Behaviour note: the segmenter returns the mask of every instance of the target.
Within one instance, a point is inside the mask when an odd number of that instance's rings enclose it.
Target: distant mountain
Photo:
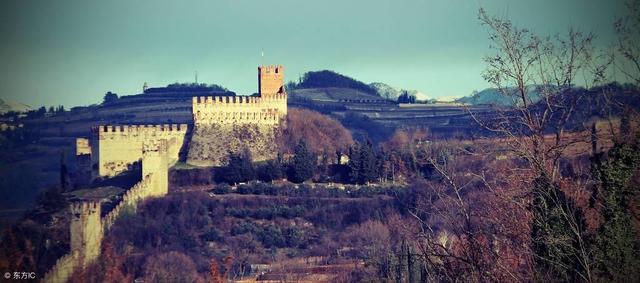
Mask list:
[[[455,102],[466,104],[474,105],[491,104],[501,106],[514,106],[514,97],[505,95],[501,93],[499,89],[495,88],[488,88],[479,92],[475,92],[471,95],[460,98],[455,100]],[[527,93],[529,97],[532,101],[534,103],[540,100],[540,94],[536,91],[537,87],[535,86],[529,86]],[[515,89],[509,89],[506,91],[515,91]]]
[[[396,100],[399,96],[401,93],[401,91],[384,83],[378,82],[374,82],[368,85],[372,86],[371,87],[375,88],[379,95],[380,96],[384,98],[392,100]]]
[[[33,109],[29,106],[25,104],[17,102],[9,101],[5,101],[1,99],[0,100],[0,114],[3,114],[11,111],[20,112],[26,112],[31,110]]]
[[[384,98],[392,100],[396,100],[401,95],[404,90],[396,88],[380,82],[375,82],[368,85],[375,88],[379,95]],[[406,90],[410,95],[415,95],[417,100],[428,100],[427,95],[417,90]]]

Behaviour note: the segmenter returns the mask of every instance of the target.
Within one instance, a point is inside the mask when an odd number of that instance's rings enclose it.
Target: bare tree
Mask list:
[[[614,25],[618,37],[617,50],[620,55],[616,61],[617,70],[621,71],[631,82],[637,86],[640,86],[640,1],[636,0],[632,0],[626,3],[628,13],[626,16],[618,20]]]
[[[465,148],[459,148],[451,144],[447,150],[454,151],[449,159],[442,159],[438,152],[444,149],[438,145],[429,145],[437,150],[424,153],[424,161],[429,163],[440,179],[413,183],[415,201],[409,201],[410,207],[408,211],[416,222],[407,224],[406,230],[413,230],[413,244],[419,253],[426,272],[425,276],[428,281],[517,282],[530,280],[529,272],[523,271],[522,247],[527,245],[528,231],[526,223],[526,211],[522,205],[511,206],[515,203],[507,197],[515,193],[510,189],[511,183],[506,180],[508,175],[515,175],[505,170],[497,172],[495,165],[474,169],[469,169],[469,163],[478,162],[483,163],[487,162],[482,155],[469,155]],[[486,177],[488,172],[491,177]]]
[[[607,56],[597,52],[593,45],[594,35],[577,31],[571,27],[565,36],[558,35],[545,37],[538,36],[528,30],[515,27],[510,21],[490,16],[481,8],[478,18],[488,30],[492,49],[496,52],[484,59],[488,66],[483,75],[486,80],[496,86],[502,95],[512,98],[513,108],[494,108],[494,116],[481,118],[471,113],[474,120],[487,130],[497,133],[513,155],[526,161],[531,177],[522,179],[522,184],[532,189],[528,197],[529,209],[532,214],[532,261],[536,275],[541,279],[549,277],[564,280],[577,280],[592,281],[592,262],[589,249],[585,242],[585,235],[579,212],[558,185],[563,178],[559,172],[560,161],[568,147],[576,143],[589,142],[582,137],[568,133],[570,121],[587,92],[576,84],[582,85],[586,89],[604,82],[607,68],[611,61]]]

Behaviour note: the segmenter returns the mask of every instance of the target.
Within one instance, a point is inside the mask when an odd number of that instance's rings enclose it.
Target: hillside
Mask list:
[[[29,106],[25,104],[17,102],[11,101],[6,101],[2,99],[0,99],[0,114],[2,114],[13,111],[14,112],[26,112],[31,110],[33,109]]]
[[[472,105],[486,105],[490,104],[498,106],[514,106],[514,101],[513,97],[504,95],[496,88],[488,88],[478,92],[474,92],[473,94],[455,100],[455,102]],[[530,99],[534,102],[539,101],[540,97],[539,93],[536,92],[536,86],[530,86],[528,94]],[[507,92],[512,90],[513,89],[508,89]]]
[[[384,100],[380,97],[357,89],[338,87],[324,87],[322,88],[313,88],[295,89],[289,92],[289,95],[294,99],[300,98],[303,99],[307,99],[315,101],[324,101],[328,102],[330,101],[337,102],[347,100]]]
[[[371,95],[378,96],[377,90],[367,84],[347,76],[328,70],[323,70],[321,71],[312,71],[305,73],[299,83],[289,83],[288,87],[290,90],[297,89],[322,88],[345,88],[354,89]]]

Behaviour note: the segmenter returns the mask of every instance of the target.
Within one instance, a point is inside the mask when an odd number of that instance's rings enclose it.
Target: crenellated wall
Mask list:
[[[126,208],[130,207],[135,209],[136,205],[139,201],[143,200],[151,196],[150,191],[151,180],[153,176],[151,175],[146,175],[141,181],[137,183],[129,190],[123,195],[121,202],[117,205],[106,215],[101,220],[101,224],[104,230],[108,231],[117,219]]]
[[[258,67],[259,96],[248,96],[192,97],[192,108],[194,123],[193,134],[189,143],[189,150],[187,156],[187,163],[198,166],[218,166],[225,165],[229,152],[236,153],[246,150],[250,151],[254,161],[263,161],[275,158],[277,153],[276,137],[279,133],[287,114],[287,102],[288,96],[284,87],[284,66],[262,66]]]
[[[168,167],[178,161],[188,128],[186,124],[163,125],[124,125],[120,126],[102,125],[93,129],[94,135],[90,140],[80,138],[76,140],[76,155],[91,158],[90,162],[98,166],[97,175],[102,177],[114,176],[128,169],[134,162],[142,160],[143,178],[124,194],[121,201],[101,219],[100,214],[101,206],[99,202],[84,202],[72,204],[70,208],[71,216],[70,230],[71,238],[71,252],[59,259],[43,278],[43,282],[66,282],[76,268],[84,268],[99,257],[101,250],[101,243],[105,233],[111,228],[119,216],[130,207],[135,210],[137,205],[143,200],[154,197],[162,197],[168,193]],[[251,150],[255,162],[275,158],[277,146],[275,142],[281,123],[287,116],[287,94],[284,88],[284,68],[280,66],[260,66],[258,76],[260,97],[237,96],[233,97],[194,97],[192,108],[195,127],[188,160],[204,166],[220,165],[229,151]],[[218,152],[213,149],[224,149],[224,152]]]
[[[98,176],[114,176],[127,170],[130,165],[142,158],[143,146],[144,142],[151,143],[163,140],[167,140],[167,155],[169,164],[171,165],[178,161],[181,148],[182,148],[187,130],[187,124],[165,124],[163,125],[132,125],[112,126],[110,125],[100,126],[94,129],[98,144],[97,149],[93,151],[98,154],[95,159],[98,166]]]
[[[74,252],[67,254],[57,260],[53,267],[46,273],[42,279],[42,282],[55,282],[53,283],[67,282],[71,275],[75,269],[79,264],[79,252]]]
[[[244,96],[226,97],[194,97],[192,102],[194,122],[196,125],[218,124],[222,125],[227,124],[254,124],[275,126],[279,124],[280,120],[287,116],[287,94],[285,93],[271,95],[267,97],[248,97]]]
[[[60,258],[52,268],[44,275],[42,282],[66,282],[76,268],[84,268],[99,257],[101,250],[101,243],[105,233],[110,229],[117,219],[129,207],[134,209],[143,200],[154,197],[162,197],[168,193],[168,153],[166,140],[159,140],[143,144],[142,163],[144,177],[124,194],[121,201],[107,214],[101,218],[101,202],[93,201],[79,202],[71,204],[70,209],[71,216],[70,227],[71,249],[70,253]]]

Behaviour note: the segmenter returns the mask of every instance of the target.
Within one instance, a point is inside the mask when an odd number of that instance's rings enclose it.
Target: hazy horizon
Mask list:
[[[254,93],[257,89],[256,66],[263,64],[280,64],[285,66],[286,81],[295,80],[306,71],[329,69],[368,83],[382,82],[398,88],[419,90],[430,97],[444,99],[468,95],[473,91],[490,87],[480,76],[485,67],[482,58],[490,52],[486,31],[476,18],[480,5],[492,14],[509,18],[516,24],[544,35],[566,31],[570,25],[598,35],[597,46],[605,48],[613,41],[613,21],[624,12],[624,1],[589,0],[543,1],[515,1],[503,0],[481,1],[444,0],[432,1],[326,1],[314,3],[291,0],[273,2],[240,0],[178,2],[126,1],[101,2],[95,1],[10,1],[2,2],[0,30],[5,43],[0,47],[1,65],[0,98],[24,103],[34,107],[63,104],[67,107],[100,103],[105,92],[110,91],[123,95],[139,94],[145,81],[150,86],[162,86],[176,82],[192,82],[197,70],[199,82],[220,84],[241,95]]]

